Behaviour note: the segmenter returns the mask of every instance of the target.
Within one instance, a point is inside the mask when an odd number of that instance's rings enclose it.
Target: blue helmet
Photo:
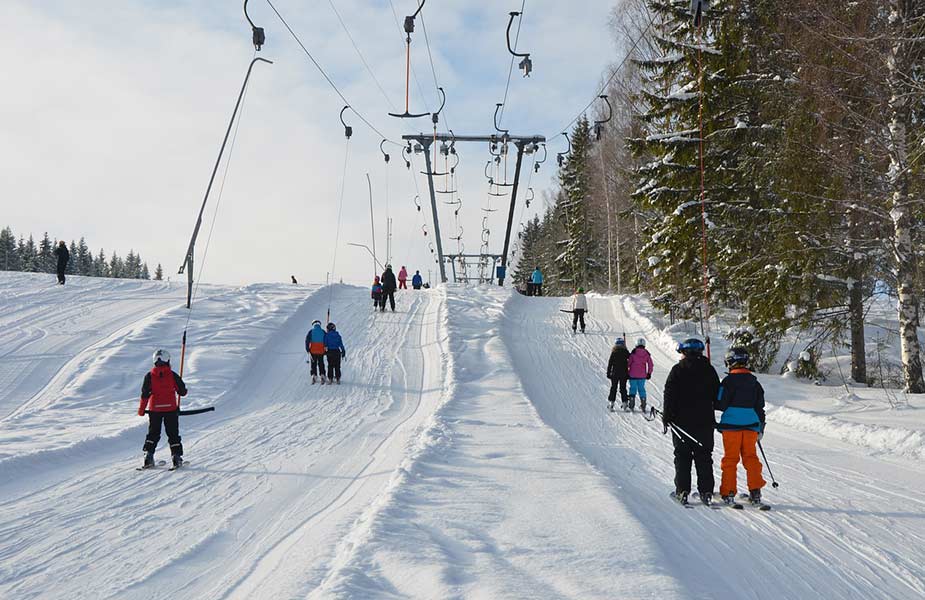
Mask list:
[[[701,355],[705,351],[705,346],[704,342],[697,338],[689,338],[678,344],[677,349],[678,352],[687,356]]]
[[[618,338],[617,338],[615,342],[615,346],[621,347],[625,347],[625,342],[624,338],[620,337]]]
[[[727,352],[725,356],[725,364],[728,368],[741,367],[747,367],[750,360],[750,355],[746,348],[740,347],[732,347]]]

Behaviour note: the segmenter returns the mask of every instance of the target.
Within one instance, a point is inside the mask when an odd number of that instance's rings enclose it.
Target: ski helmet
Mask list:
[[[689,338],[678,344],[677,349],[678,352],[687,356],[694,356],[701,355],[705,349],[704,342],[697,338]]]
[[[335,324],[333,322],[329,322],[326,327],[327,331],[334,331],[336,328]]]
[[[747,367],[750,360],[749,352],[744,347],[732,347],[727,352],[725,356],[725,364],[728,368],[741,367]]]
[[[157,349],[153,355],[153,361],[156,366],[158,363],[169,364],[170,362],[170,355],[168,351],[161,349]]]
[[[582,294],[586,291],[584,289],[583,287],[579,287],[577,291]]]
[[[621,337],[617,338],[615,342],[615,346],[620,347],[625,347],[625,340]]]
[[[321,321],[316,319],[317,320],[312,321],[312,327],[314,327],[316,325],[320,326],[321,325]]]
[[[646,340],[643,338],[638,338],[636,342],[636,346],[645,348],[646,346]]]

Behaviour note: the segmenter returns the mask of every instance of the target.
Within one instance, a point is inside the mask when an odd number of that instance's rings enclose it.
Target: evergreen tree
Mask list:
[[[76,271],[78,275],[89,276],[93,276],[93,257],[85,241],[85,237],[81,237],[78,243],[76,256],[72,256],[72,260],[76,261],[77,267]]]
[[[49,238],[48,232],[45,232],[42,239],[39,244],[38,253],[36,261],[36,268],[37,272],[52,273],[56,272],[56,258],[53,253],[55,245],[53,241]]]
[[[69,249],[70,256],[65,273],[72,275],[78,274],[79,268],[79,250],[77,245],[72,239]]]
[[[146,262],[142,264],[139,279],[150,280],[151,278],[147,263]]]
[[[96,277],[109,277],[110,275],[109,267],[104,250],[101,248],[97,256],[93,260],[93,269],[92,274]]]
[[[162,266],[159,262],[156,267],[154,278],[157,281],[162,281],[163,279],[163,271]]]
[[[22,259],[23,271],[30,272],[39,272],[36,245],[33,237],[31,233],[28,239],[25,243],[21,237],[20,239],[20,251],[19,253]]]
[[[5,227],[0,233],[0,269],[8,271],[16,271],[20,270],[20,264],[15,237],[11,227]]]
[[[119,257],[115,251],[114,251],[109,262],[109,277],[116,278],[120,278],[124,277],[124,271],[125,269],[123,260]]]

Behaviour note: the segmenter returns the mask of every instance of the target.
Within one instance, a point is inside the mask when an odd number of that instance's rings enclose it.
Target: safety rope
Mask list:
[[[334,287],[335,272],[341,227],[342,214],[343,210],[347,169],[350,145],[350,138],[348,137],[345,142],[344,159],[340,186],[338,215],[332,263],[330,274],[329,287],[329,299],[327,311],[327,322],[331,322],[331,308],[334,296]]]

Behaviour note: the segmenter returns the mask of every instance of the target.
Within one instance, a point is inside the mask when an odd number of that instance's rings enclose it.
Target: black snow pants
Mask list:
[[[702,495],[713,492],[714,486],[714,476],[712,466],[712,453],[714,445],[713,428],[694,430],[685,430],[703,444],[701,446],[693,442],[682,433],[678,436],[670,428],[668,434],[672,435],[674,447],[675,487],[677,492],[691,492],[691,472],[692,464],[696,468],[697,476],[697,490]]]
[[[627,393],[627,389],[628,377],[626,378],[617,378],[611,379],[612,383],[608,399],[610,403],[614,403],[615,401],[618,390],[618,388],[622,404],[628,402]]]
[[[65,280],[66,266],[58,265],[57,271],[57,275],[58,283],[62,285],[65,284]]]
[[[336,379],[339,381],[341,377],[341,353],[339,349],[327,350],[327,359],[328,363],[327,372],[327,377],[332,380]]]
[[[585,332],[585,320],[584,316],[586,311],[583,309],[575,309],[573,312],[573,320],[572,327],[573,331],[577,330],[578,325],[580,321],[581,332]]]
[[[183,456],[183,450],[179,433],[179,416],[177,412],[149,412],[149,428],[143,448],[143,452],[154,452],[160,439],[162,424],[166,432],[172,455]]]
[[[393,313],[395,310],[395,305],[394,290],[390,290],[388,291],[383,291],[381,302],[381,311],[385,312],[387,298]]]
[[[320,375],[324,378],[325,374],[324,354],[310,354],[311,359],[311,363],[310,372],[312,376]]]

